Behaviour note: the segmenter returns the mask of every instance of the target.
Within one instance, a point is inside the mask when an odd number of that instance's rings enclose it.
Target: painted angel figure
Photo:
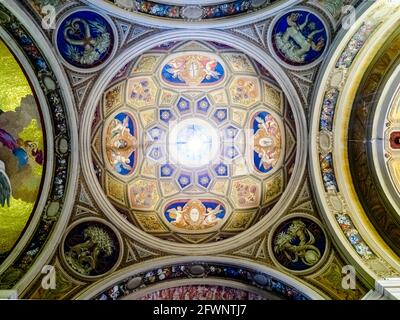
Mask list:
[[[265,118],[265,126],[269,134],[274,135],[278,134],[279,132],[279,130],[277,124],[274,120],[274,119],[271,114],[268,114]]]
[[[202,59],[201,63],[203,64],[204,71],[206,75],[206,79],[208,80],[212,78],[218,79],[221,75],[219,72],[215,71],[216,68],[218,64],[218,62],[214,59],[208,60],[210,59]]]
[[[114,167],[117,172],[120,173],[121,173],[123,169],[130,171],[133,168],[128,164],[130,163],[130,159],[123,156],[112,151],[111,154],[111,163]]]
[[[264,150],[263,149],[261,153],[259,153],[260,161],[259,167],[260,169],[262,165],[263,166],[266,168],[268,168],[272,167],[276,160],[275,158],[276,156],[276,152],[275,152],[271,154],[270,152]]]
[[[16,158],[19,166],[21,168],[27,165],[29,158],[28,153],[19,145],[24,141],[14,139],[14,137],[6,131],[0,128],[0,142],[3,146],[11,151]],[[5,205],[10,206],[11,190],[11,183],[9,178],[6,172],[6,164],[0,160],[0,205],[4,207]]]
[[[275,165],[279,158],[280,154],[280,149],[279,149],[281,141],[279,129],[277,124],[273,117],[269,113],[264,119],[259,116],[255,119],[258,123],[258,129],[255,134],[254,141],[254,150],[258,155],[260,159],[259,163],[258,168],[264,167],[265,170],[268,170]]]
[[[111,132],[112,138],[113,138],[118,135],[119,135],[123,136],[124,132],[128,127],[129,123],[129,118],[127,117],[125,117],[122,123],[119,120],[115,119],[114,118],[113,125]]]
[[[111,165],[115,168],[116,172],[121,174],[125,174],[124,170],[129,173],[133,168],[133,164],[131,160],[131,154],[135,151],[136,147],[136,138],[130,133],[129,126],[129,117],[125,116],[122,121],[115,119],[112,121],[108,129],[106,139],[106,150],[109,161]]]
[[[215,225],[218,221],[218,219],[217,215],[223,211],[221,208],[221,205],[218,205],[215,209],[209,208],[207,208],[207,212],[205,220],[205,224],[209,226]]]
[[[170,209],[167,211],[169,215],[172,219],[176,219],[173,221],[172,220],[172,224],[179,227],[182,227],[186,225],[186,223],[183,216],[183,210],[181,206],[176,207],[178,208],[174,208]]]
[[[179,80],[183,80],[180,75],[181,75],[184,70],[186,62],[186,60],[182,58],[178,58],[173,60],[169,63],[170,68],[167,69],[167,72],[171,74],[173,78],[178,78]]]

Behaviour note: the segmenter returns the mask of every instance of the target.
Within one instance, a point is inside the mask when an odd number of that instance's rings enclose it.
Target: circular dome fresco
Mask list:
[[[92,130],[92,153],[97,177],[108,199],[129,223],[152,235],[175,242],[192,243],[213,242],[231,237],[247,229],[256,223],[274,207],[284,192],[292,173],[295,161],[296,131],[291,110],[281,89],[268,71],[243,53],[224,45],[209,42],[189,41],[167,43],[154,48],[127,64],[112,81],[104,93],[96,113]]]

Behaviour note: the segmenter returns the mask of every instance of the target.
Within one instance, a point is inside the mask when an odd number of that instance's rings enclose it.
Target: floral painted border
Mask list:
[[[70,130],[67,118],[67,108],[63,100],[60,88],[57,79],[48,62],[30,34],[26,29],[8,9],[4,5],[0,4],[0,11],[2,14],[0,21],[0,25],[15,41],[21,50],[25,55],[36,75],[48,104],[53,126],[53,131],[55,143],[53,177],[52,184],[46,204],[35,230],[29,242],[10,267],[8,267],[0,277],[0,289],[10,289],[19,281],[34,263],[45,245],[56,225],[61,213],[65,200],[67,186],[71,159],[71,149]]]
[[[115,300],[120,299],[133,293],[150,286],[164,281],[168,281],[180,279],[191,278],[230,279],[253,286],[260,289],[277,295],[289,300],[310,300],[311,298],[305,295],[293,287],[275,278],[268,274],[260,272],[255,272],[247,268],[242,268],[234,266],[230,266],[214,263],[194,262],[192,263],[180,264],[161,267],[157,269],[139,273],[131,276],[107,288],[93,298],[95,300]]]

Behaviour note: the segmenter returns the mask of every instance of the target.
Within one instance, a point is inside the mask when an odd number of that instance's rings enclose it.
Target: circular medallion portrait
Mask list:
[[[63,246],[63,255],[66,263],[72,270],[84,277],[94,277],[102,275],[108,272],[116,265],[120,255],[120,246],[118,238],[114,231],[106,225],[97,221],[86,221],[74,226],[70,231],[65,238]]]
[[[327,249],[327,242],[325,234],[323,230],[318,223],[310,219],[302,217],[293,217],[281,223],[276,229],[272,237],[272,249],[275,258],[279,264],[292,271],[304,271],[312,268],[318,264],[322,259]]]
[[[318,60],[322,56],[329,44],[329,37],[326,25],[317,15],[307,10],[293,10],[286,13],[276,20],[272,28],[271,40],[273,53],[283,62],[290,66],[299,67],[308,65]]]
[[[97,67],[109,59],[113,52],[115,38],[113,28],[106,18],[90,10],[80,10],[68,14],[62,21],[57,29],[55,41],[57,49],[63,60],[75,68],[87,69]]]

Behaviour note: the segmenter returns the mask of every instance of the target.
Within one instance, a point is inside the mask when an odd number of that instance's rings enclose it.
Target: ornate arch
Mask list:
[[[219,18],[201,20],[197,19],[173,19],[165,18],[159,19],[157,16],[139,12],[135,10],[127,10],[107,1],[85,0],[84,1],[94,7],[100,8],[106,12],[111,13],[121,18],[127,19],[143,25],[165,29],[177,28],[178,29],[197,29],[228,28],[239,27],[243,25],[253,23],[274,15],[281,10],[286,7],[292,6],[302,1],[300,0],[281,0],[272,4],[266,3],[266,5],[255,11],[244,14],[239,14],[225,17],[224,19],[217,19]],[[201,2],[202,7],[208,3]],[[189,5],[185,7],[194,6],[189,4]],[[216,5],[214,0],[214,5]]]
[[[373,226],[362,206],[355,190],[352,174],[349,168],[348,151],[348,134],[350,114],[355,104],[355,96],[361,80],[368,69],[374,56],[381,50],[383,44],[397,26],[399,19],[399,11],[394,3],[392,8],[383,1],[377,1],[361,15],[349,30],[340,32],[319,75],[319,80],[314,93],[310,132],[310,173],[312,177],[314,193],[323,217],[340,249],[347,259],[360,269],[364,278],[368,281],[385,277],[395,276],[399,274],[399,258],[393,253]]]
[[[332,192],[332,184],[326,189],[320,167],[327,164],[321,161],[320,155],[333,154],[333,169],[341,166],[339,141],[344,130],[319,130],[324,98],[317,89],[341,88],[340,105],[336,111],[346,113],[345,107],[351,105],[349,90],[354,84],[369,53],[361,45],[359,57],[354,60],[352,47],[345,49],[351,39],[358,40],[365,21],[382,8],[374,4],[348,32],[342,32],[332,47],[331,54],[326,58],[328,44],[311,64],[309,59],[299,68],[291,68],[272,54],[272,35],[267,31],[281,19],[285,21],[291,11],[284,8],[302,2],[293,0],[282,1],[249,14],[205,21],[174,21],[126,11],[101,1],[82,0],[74,2],[61,2],[59,28],[53,32],[39,31],[41,5],[7,5],[18,19],[22,30],[35,30],[34,40],[41,52],[47,52],[47,62],[58,85],[56,91],[62,99],[63,114],[66,118],[70,134],[68,144],[49,139],[49,146],[55,146],[54,159],[63,149],[68,157],[67,191],[61,201],[41,202],[46,214],[36,213],[35,222],[47,221],[49,213],[57,213],[58,217],[52,222],[52,228],[38,252],[27,265],[21,265],[29,258],[28,237],[35,236],[40,228],[33,224],[18,246],[20,252],[15,251],[0,269],[0,282],[24,292],[27,297],[44,298],[92,298],[119,286],[146,278],[146,274],[165,268],[183,266],[196,284],[208,285],[213,278],[201,271],[213,265],[222,270],[232,268],[235,275],[240,270],[252,275],[249,282],[239,283],[235,277],[221,272],[228,280],[219,279],[218,283],[240,289],[248,285],[255,293],[263,291],[267,298],[274,298],[273,288],[265,284],[273,283],[301,299],[360,298],[365,292],[364,284],[378,278],[398,274],[398,261],[377,235],[368,220],[345,204],[346,181],[339,179],[340,191]],[[113,79],[128,64],[162,42],[190,40],[204,44],[208,41],[220,43],[248,56],[258,71],[263,67],[275,80],[273,86],[280,86],[290,105],[297,131],[295,163],[290,181],[279,201],[275,197],[271,203],[276,203],[271,211],[251,227],[228,239],[204,244],[177,243],[158,238],[127,222],[108,199],[96,177],[92,156],[93,144],[92,125],[99,102],[110,89],[109,85],[118,86],[121,78]],[[112,53],[92,68],[94,64],[75,67],[73,63],[60,62],[63,53],[57,49],[57,56],[53,55],[50,43],[58,47],[56,36],[65,20],[81,10],[94,12],[98,17],[104,17],[114,40],[107,43]],[[92,246],[78,241],[86,242],[86,227],[100,228],[108,236],[114,251],[106,268],[91,273],[72,261],[74,249],[85,247],[85,254],[94,256]],[[334,37],[341,13],[326,6],[325,2],[304,2],[302,6],[291,7],[295,11],[308,11],[321,21],[326,32],[326,44]],[[292,233],[298,227],[311,244],[311,249],[301,258],[303,266],[287,265],[285,258],[290,262],[292,255],[281,248],[299,234]],[[358,282],[356,290],[346,291],[340,284],[341,267],[349,261],[361,269],[365,282]],[[49,292],[41,288],[41,269],[44,263],[51,263],[58,269],[57,285],[61,284],[59,291]],[[309,187],[309,177],[306,171],[307,164],[311,164],[310,171],[316,197],[328,226],[344,256],[344,261],[333,246],[316,210]],[[328,60],[321,72],[313,101],[310,105],[310,93],[319,64],[324,57]],[[164,282],[131,293],[136,297],[169,286]],[[345,237],[340,223],[360,236],[359,243],[351,244],[349,236]],[[351,60],[350,66],[337,68],[334,64],[342,53]],[[116,110],[129,113],[128,106],[120,109],[121,104],[101,119],[108,125]],[[308,135],[305,111],[312,107],[311,136]],[[372,254],[371,259],[365,259],[356,252],[357,244]],[[390,26],[381,19],[374,30],[383,31]],[[39,93],[40,99],[50,110],[52,105],[46,101],[46,93]],[[39,77],[35,82],[35,90],[41,91],[42,82]],[[188,279],[177,279],[176,286],[188,284]],[[297,248],[292,246],[294,260],[298,261]],[[261,106],[250,111],[252,117],[261,110]],[[339,223],[335,218],[339,212],[343,216]],[[282,240],[280,249],[277,244],[278,234]],[[225,53],[222,49],[215,45],[216,52]],[[313,149],[308,153],[309,137]],[[193,105],[201,100],[192,97]],[[54,129],[53,124],[48,120],[48,128]],[[349,173],[344,165],[345,178]],[[50,182],[52,171],[46,179]],[[98,14],[93,8],[99,8]]]
[[[142,287],[144,277],[153,271],[168,266],[192,266],[198,266],[205,272],[207,268],[217,267],[226,268],[232,267],[243,271],[248,270],[252,275],[246,285],[262,291],[267,291],[271,294],[277,294],[282,288],[282,292],[289,293],[294,287],[298,294],[298,299],[313,300],[317,300],[326,299],[317,290],[309,285],[273,269],[248,261],[244,262],[239,259],[234,258],[220,257],[195,256],[189,257],[178,257],[161,258],[147,263],[143,263],[120,270],[114,274],[88,287],[82,292],[75,296],[75,299],[82,300],[92,299],[100,297],[102,293],[113,287],[126,284],[134,279],[138,282],[137,286],[123,295],[128,296],[134,292],[144,289],[147,291],[146,286]],[[241,277],[229,276],[228,272],[223,275],[230,280],[231,284],[236,282]],[[193,272],[185,273],[181,278],[193,277]],[[278,291],[275,291],[271,285],[275,281],[277,284]],[[216,279],[212,272],[209,279]],[[165,280],[159,280],[158,284]],[[290,294],[285,298],[290,298]],[[139,281],[139,277],[143,278]],[[152,290],[149,286],[149,290]]]
[[[0,6],[2,16],[0,34],[8,40],[12,48],[23,62],[26,67],[26,71],[32,83],[45,117],[44,118],[47,135],[48,163],[49,172],[45,176],[44,191],[36,211],[28,227],[13,251],[2,265],[0,270],[1,288],[22,291],[41,270],[46,261],[52,256],[67,224],[72,209],[76,186],[77,172],[71,168],[78,167],[77,140],[77,124],[68,82],[65,75],[51,49],[41,32],[28,16],[14,3],[5,3]],[[29,45],[37,50],[36,54],[29,53]]]

